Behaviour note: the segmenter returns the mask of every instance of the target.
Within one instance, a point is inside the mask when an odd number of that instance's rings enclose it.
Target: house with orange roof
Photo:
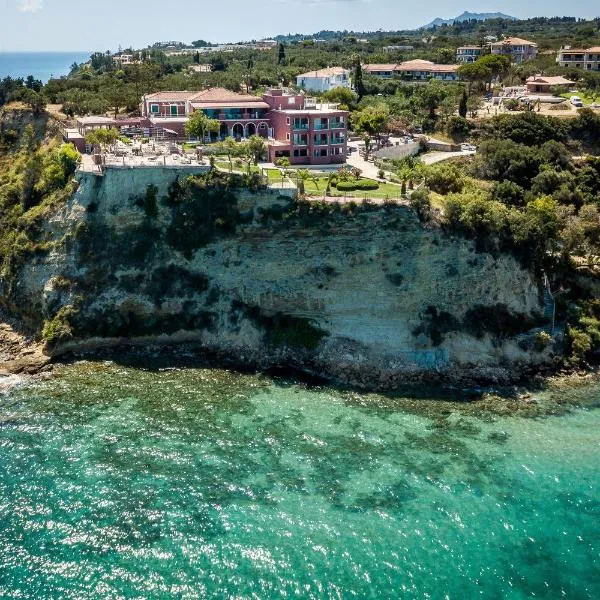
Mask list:
[[[536,75],[528,78],[526,82],[526,87],[529,94],[552,94],[554,89],[560,89],[562,93],[568,91],[575,86],[574,82],[561,76],[548,76]]]
[[[563,67],[571,67],[581,69],[588,71],[600,71],[600,46],[593,47],[586,49],[574,49],[569,46],[565,46],[558,52],[557,59],[557,63]]]
[[[142,99],[141,114],[150,119],[154,127],[166,127],[180,135],[185,135],[185,125],[193,111],[202,110],[207,116],[220,122],[220,131],[214,135],[222,138],[230,136],[238,138],[250,137],[255,134],[267,137],[269,125],[268,115],[269,105],[260,97],[236,93],[224,88],[212,88],[198,92],[176,91],[166,91],[145,95]]]
[[[513,63],[519,63],[533,59],[538,55],[538,47],[536,43],[521,38],[513,37],[509,37],[502,40],[497,41],[490,44],[491,54],[510,56]]]
[[[200,92],[166,91],[146,95],[142,98],[141,113],[151,121],[152,128],[176,134],[180,138],[186,138],[185,125],[194,112],[200,111],[220,123],[219,131],[210,134],[212,141],[232,137],[239,140],[255,135],[266,138],[270,159],[288,158],[292,164],[339,164],[345,162],[347,149],[348,111],[340,110],[337,105],[319,104],[302,93],[288,92],[281,89],[271,89],[261,97],[236,93],[223,88],[211,88]]]
[[[458,81],[458,75],[457,73],[458,65],[437,64],[430,61],[420,59],[416,59],[394,64],[367,64],[363,65],[363,72],[387,79],[396,76],[406,80],[420,81],[424,81],[432,79],[446,81]]]
[[[296,79],[298,87],[305,90],[315,92],[325,92],[339,87],[350,88],[350,71],[341,67],[331,67],[309,72],[298,75]]]
[[[389,79],[393,78],[397,64],[395,63],[387,63],[383,64],[379,63],[377,64],[366,64],[362,65],[362,69],[364,73],[372,75],[380,78]]]

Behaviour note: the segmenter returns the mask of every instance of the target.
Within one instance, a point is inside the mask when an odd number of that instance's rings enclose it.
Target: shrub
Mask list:
[[[360,191],[377,190],[379,187],[379,183],[373,180],[362,179],[364,180],[346,181],[339,181],[336,188],[340,191]]]
[[[434,166],[427,170],[425,177],[425,181],[428,187],[435,192],[444,195],[451,193],[457,193],[461,192],[464,186],[464,181],[461,174],[455,165],[445,165],[441,164]]]
[[[417,213],[421,221],[425,221],[429,220],[431,216],[431,204],[429,192],[428,188],[421,188],[413,192],[410,196],[410,205]]]
[[[545,331],[541,331],[536,334],[535,339],[535,348],[538,352],[542,352],[543,350],[547,348],[552,341],[552,336]]]
[[[455,141],[462,141],[469,135],[470,131],[470,127],[469,123],[466,118],[459,116],[453,116],[448,119],[446,126],[446,133]]]
[[[71,318],[77,313],[73,306],[68,305],[61,308],[55,316],[50,320],[46,320],[43,327],[42,336],[46,343],[51,346],[61,341],[69,339],[73,337],[73,332],[71,324]]]

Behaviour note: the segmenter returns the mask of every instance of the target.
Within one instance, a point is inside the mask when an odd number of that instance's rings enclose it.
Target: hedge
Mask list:
[[[339,181],[337,184],[337,189],[340,191],[355,191],[376,190],[379,188],[379,184],[376,181],[364,179],[365,180],[343,181]]]

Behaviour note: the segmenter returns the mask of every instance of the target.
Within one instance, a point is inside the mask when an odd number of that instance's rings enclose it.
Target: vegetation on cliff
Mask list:
[[[38,117],[28,110],[18,109],[5,109],[0,115],[0,272],[3,287],[2,302],[10,307],[19,302],[17,288],[19,269],[27,259],[47,253],[57,243],[48,230],[47,221],[59,206],[63,205],[75,189],[71,179],[79,159],[79,154],[72,145],[63,144],[53,135],[46,116]]]
[[[512,252],[526,266],[547,274],[556,296],[558,322],[565,323],[572,364],[594,358],[600,351],[600,342],[596,288],[589,283],[600,278],[600,158],[592,156],[573,158],[585,148],[596,150],[600,139],[600,116],[584,108],[576,118],[569,121],[529,113],[501,116],[490,120],[479,130],[480,146],[476,159],[425,167],[408,160],[399,165],[399,170],[416,180],[422,179],[425,185],[411,202],[420,215],[431,216],[431,205],[438,209],[437,219],[446,230],[474,238],[480,250],[492,252]]]

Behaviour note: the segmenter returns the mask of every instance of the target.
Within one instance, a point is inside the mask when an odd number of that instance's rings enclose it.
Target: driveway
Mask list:
[[[420,156],[421,161],[426,165],[430,165],[454,158],[459,157],[467,156],[471,156],[475,155],[476,151],[469,151],[447,152],[436,151],[432,152],[429,152]]]

